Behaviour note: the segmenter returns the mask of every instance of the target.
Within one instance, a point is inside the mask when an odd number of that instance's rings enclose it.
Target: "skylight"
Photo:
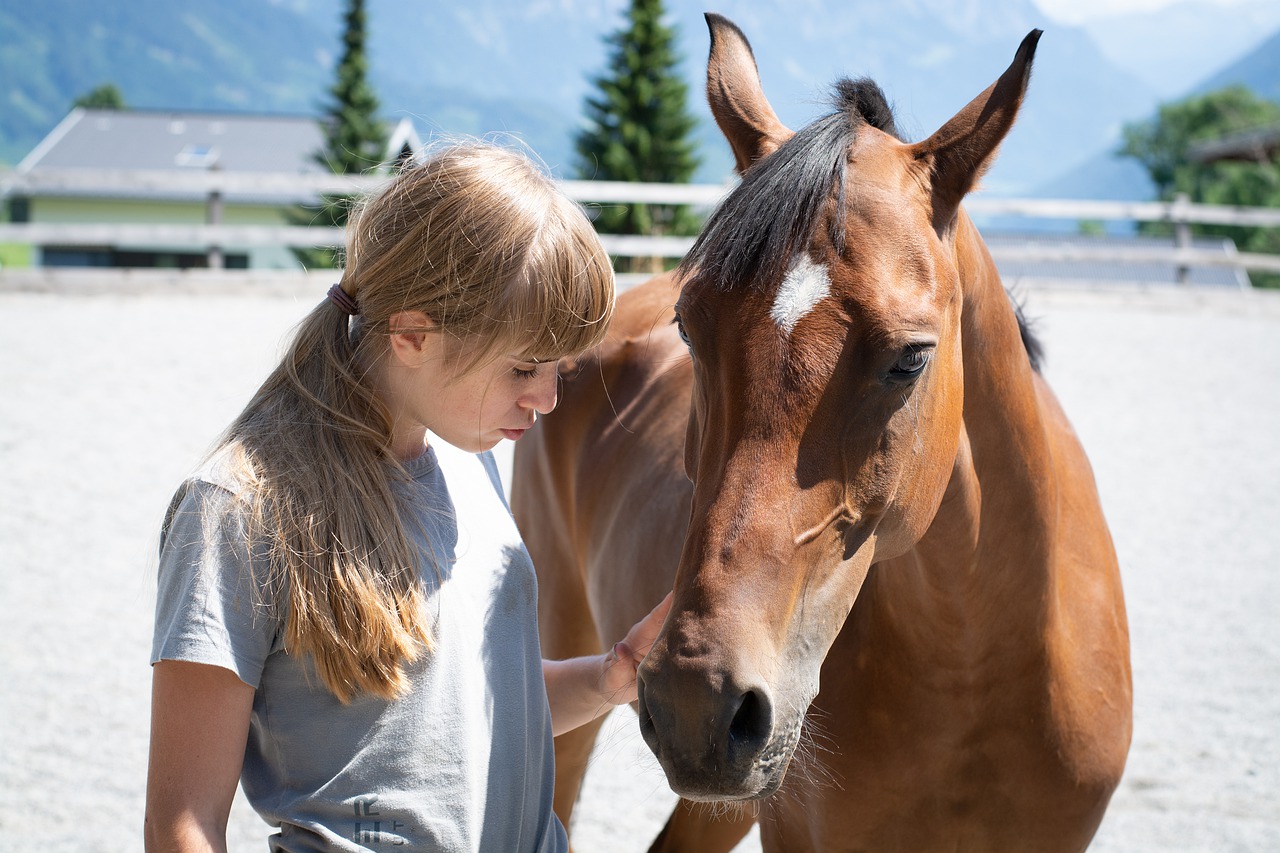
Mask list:
[[[220,153],[216,147],[206,144],[187,143],[174,159],[178,166],[200,167],[207,168],[213,166],[217,161]]]

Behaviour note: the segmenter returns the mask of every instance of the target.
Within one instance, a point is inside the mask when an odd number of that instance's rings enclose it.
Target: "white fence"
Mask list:
[[[207,224],[150,224],[0,223],[0,242],[53,246],[197,246],[208,252],[211,267],[220,266],[221,247],[287,246],[292,247],[340,246],[342,229],[298,226],[241,226],[222,224],[221,209],[228,200],[248,200],[284,204],[308,201],[322,194],[347,195],[368,193],[386,181],[385,176],[344,176],[313,173],[265,174],[194,170],[190,172],[54,170],[34,174],[0,173],[0,196],[134,197],[205,201]],[[1280,272],[1280,255],[1231,253],[1193,248],[1190,238],[1191,223],[1280,228],[1280,209],[1230,207],[1192,204],[1182,198],[1172,203],[977,198],[966,201],[966,209],[976,217],[1019,217],[1060,220],[1169,222],[1176,237],[1166,248],[1109,246],[1105,240],[1092,245],[1055,245],[1030,240],[1024,245],[992,248],[996,261],[1107,262],[1122,264],[1170,263],[1182,273],[1193,267],[1215,267]],[[560,185],[571,198],[587,204],[643,203],[692,205],[709,211],[732,187],[728,185],[561,181]],[[693,238],[601,235],[606,250],[617,256],[679,258],[692,246]]]

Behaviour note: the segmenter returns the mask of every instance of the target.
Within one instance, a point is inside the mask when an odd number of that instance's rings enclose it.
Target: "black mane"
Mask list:
[[[899,137],[891,110],[881,88],[868,78],[856,80],[842,79],[835,84],[834,111],[801,129],[773,153],[748,169],[738,187],[724,200],[708,220],[696,242],[681,264],[681,272],[697,271],[697,278],[720,290],[729,290],[743,281],[775,282],[781,279],[796,248],[809,242],[829,198],[836,194],[838,204],[843,205],[846,176],[846,155],[860,128],[866,124]],[[835,216],[830,237],[839,252],[844,248],[843,220]]]

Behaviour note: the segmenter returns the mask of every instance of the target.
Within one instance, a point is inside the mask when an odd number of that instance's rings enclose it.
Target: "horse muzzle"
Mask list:
[[[725,672],[709,673],[687,665],[671,664],[651,654],[639,671],[638,712],[642,736],[657,758],[673,791],[686,799],[705,802],[757,800],[770,796],[781,785],[788,763],[798,741],[801,720],[779,720],[774,693],[759,679],[740,680]],[[797,707],[788,701],[784,707]]]

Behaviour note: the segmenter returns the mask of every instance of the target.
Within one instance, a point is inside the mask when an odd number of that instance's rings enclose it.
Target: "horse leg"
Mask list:
[[[529,478],[517,478],[515,482],[513,506],[537,571],[539,586],[539,623],[542,654],[549,659],[564,659],[600,653],[600,643],[588,603],[577,560],[572,557],[572,548],[554,533],[555,525],[549,523],[543,514],[550,504],[543,496],[533,493],[535,483]],[[597,720],[558,737],[553,741],[556,766],[552,807],[564,826],[569,829],[573,810],[579,795],[591,752],[604,716]]]
[[[735,809],[719,815],[708,814],[710,807],[704,804],[697,804],[681,799],[663,829],[649,849],[649,853],[728,853],[745,837],[755,823],[755,818],[744,809]]]
[[[568,831],[572,829],[570,823],[575,806],[580,795],[585,775],[596,739],[607,715],[555,738],[555,752],[556,770],[553,800],[554,811]],[[572,836],[569,844],[572,852]]]
[[[540,624],[543,656],[552,659],[563,659],[600,653],[599,643],[584,591],[577,575],[563,570],[555,573],[540,574]],[[569,830],[572,813],[578,798],[593,746],[606,715],[592,722],[557,737],[554,743],[556,773],[554,782],[553,807],[564,826]],[[558,554],[538,565],[566,567],[573,564],[556,558]]]

